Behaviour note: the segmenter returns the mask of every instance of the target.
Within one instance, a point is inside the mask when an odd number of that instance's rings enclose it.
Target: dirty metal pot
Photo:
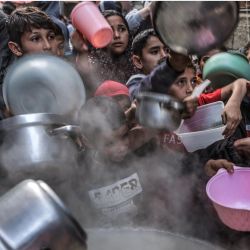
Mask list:
[[[127,228],[125,229],[95,229],[87,230],[88,234],[88,250],[111,250],[115,249],[124,250],[128,249],[145,250],[222,250],[222,249],[213,245],[207,243],[203,241],[197,240],[190,238],[167,232],[159,231],[151,229],[140,228],[138,229]]]
[[[147,127],[159,129],[165,129],[171,131],[176,130],[179,126],[181,122],[181,116],[184,110],[184,105],[180,102],[174,98],[168,95],[161,94],[149,92],[142,92],[137,96],[138,104],[136,112],[136,115],[138,119],[140,124]]]
[[[86,234],[81,227],[51,188],[44,181],[25,180],[0,197],[0,249],[3,250],[86,250]]]
[[[77,165],[76,163],[76,159],[80,149],[71,136],[76,134],[78,127],[67,125],[67,121],[60,116],[52,114],[33,114],[19,115],[0,121],[0,134],[1,138],[0,149],[0,177],[5,181],[11,184],[16,184],[22,180],[29,178],[39,178],[46,181],[49,185],[63,182],[64,180],[69,179],[75,173]]]
[[[153,3],[152,10],[152,16],[154,28],[159,35],[163,42],[173,50],[182,54],[203,54],[212,49],[213,48],[221,46],[229,37],[235,28],[238,22],[239,10],[238,3],[231,1],[157,1]]]

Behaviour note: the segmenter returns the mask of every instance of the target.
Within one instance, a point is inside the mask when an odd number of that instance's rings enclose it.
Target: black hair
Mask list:
[[[4,1],[2,7],[3,12],[8,15],[10,15],[16,8],[15,4],[10,1]]]
[[[106,10],[102,12],[103,15],[106,19],[111,16],[118,16],[122,18],[126,26],[129,33],[129,37],[130,36],[130,32],[129,27],[127,21],[123,15],[121,15],[123,14],[119,12],[114,10]]]
[[[101,12],[103,12],[107,10],[114,10],[120,13],[122,13],[122,6],[120,2],[118,1],[109,1],[103,0],[105,1],[100,1],[99,5],[98,6]]]
[[[216,50],[218,50],[220,52],[218,53],[223,52],[227,52],[228,50],[226,46],[224,45],[220,45],[222,46],[216,47],[214,48],[209,51]],[[200,61],[202,58],[202,57],[206,55],[206,54],[204,55],[197,55],[198,60]],[[209,52],[208,50],[207,54],[208,53]]]
[[[86,139],[92,140],[95,144],[101,135],[104,135],[118,129],[126,123],[126,119],[125,115],[123,111],[117,102],[110,97],[104,96],[97,96],[88,100],[82,107],[79,113],[79,122],[81,129],[82,133],[88,138]]]
[[[132,54],[134,54],[140,56],[142,55],[142,51],[144,47],[145,47],[148,40],[151,36],[155,36],[158,37],[154,29],[149,29],[142,31],[136,35],[134,39],[133,38],[132,47]]]
[[[9,36],[10,41],[18,43],[20,45],[21,41],[21,37],[25,31],[31,31],[32,27],[40,29],[41,28],[52,30],[55,32],[58,30],[53,22],[49,16],[44,12],[35,7],[25,7],[23,8],[19,8],[12,12],[10,16],[8,18],[6,24]]]

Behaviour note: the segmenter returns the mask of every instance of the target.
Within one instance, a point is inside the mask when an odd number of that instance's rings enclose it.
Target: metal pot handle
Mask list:
[[[80,130],[80,127],[76,125],[66,125],[64,126],[52,129],[49,130],[49,134],[53,136],[60,135],[65,135],[71,137],[71,138],[77,145],[79,150],[81,151],[85,150],[85,147]]]

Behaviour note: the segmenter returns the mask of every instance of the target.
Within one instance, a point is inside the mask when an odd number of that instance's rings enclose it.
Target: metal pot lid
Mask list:
[[[60,126],[70,124],[70,121],[67,121],[63,116],[52,114],[42,113],[39,113],[35,114],[31,114],[17,115],[0,121],[0,131],[3,130],[5,131],[15,129],[21,126],[44,125],[56,125]]]
[[[142,92],[138,94],[137,97],[136,97],[139,102],[144,101],[151,101],[160,103],[165,105],[166,107],[175,109],[176,110],[183,111],[184,109],[184,105],[179,101],[173,97],[168,95],[151,92]]]
[[[54,56],[45,54],[36,54],[34,55],[29,55],[17,60],[8,70],[3,83],[3,96],[6,105],[14,115],[38,113],[51,113],[61,115],[70,115],[77,112],[85,102],[85,89],[83,83],[79,74],[69,63],[64,60]]]
[[[158,1],[153,4],[152,14],[153,24],[156,31],[163,42],[173,50],[182,54],[203,54],[208,51],[223,44],[223,42],[227,40],[232,32],[235,28],[238,22],[239,7],[237,2],[225,1],[214,1],[210,2],[202,1],[189,1],[185,2],[171,1]]]

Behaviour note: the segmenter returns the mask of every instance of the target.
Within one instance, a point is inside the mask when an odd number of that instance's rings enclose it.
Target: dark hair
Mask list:
[[[31,31],[32,27],[40,29],[40,28],[49,29],[55,31],[59,29],[56,29],[55,25],[49,16],[44,12],[35,7],[26,7],[24,8],[19,8],[12,12],[10,16],[8,18],[6,24],[8,30],[9,36],[10,41],[16,42],[16,43],[20,44],[21,40],[21,36],[22,36],[24,32]]]
[[[111,16],[118,16],[122,18],[124,22],[124,23],[126,26],[130,36],[130,32],[128,24],[126,19],[125,18],[122,14],[122,13],[119,12],[114,10],[106,10],[102,12],[103,15],[106,19]]]
[[[16,8],[15,4],[9,1],[4,1],[2,5],[2,9],[4,13],[7,13],[5,14],[10,15]]]
[[[250,49],[250,40],[243,48],[243,52],[246,56],[247,51]]]
[[[87,138],[87,139],[91,140],[95,143],[98,139],[100,135],[103,135],[109,133],[114,130],[118,129],[126,123],[126,119],[125,115],[123,111],[117,102],[110,97],[104,96],[97,96],[88,100],[82,107],[79,113],[79,121],[82,132]]]
[[[132,47],[132,53],[136,55],[140,56],[142,55],[142,51],[144,47],[145,47],[148,40],[151,36],[155,36],[158,37],[154,29],[149,29],[142,31],[136,35],[134,39],[133,38]]]
[[[101,12],[104,12],[106,10],[114,10],[120,12],[118,13],[122,13],[122,6],[120,2],[118,1],[109,1],[103,0],[105,1],[100,1],[99,5],[98,6]]]

